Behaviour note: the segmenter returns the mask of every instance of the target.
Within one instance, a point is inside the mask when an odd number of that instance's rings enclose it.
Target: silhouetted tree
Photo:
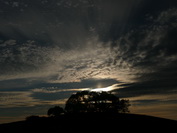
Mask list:
[[[47,115],[51,117],[55,117],[59,116],[65,112],[64,109],[59,106],[55,106],[55,107],[49,109],[47,113]]]
[[[129,106],[131,106],[129,102],[129,100],[123,99],[121,100],[120,100],[119,104],[120,108],[119,106],[120,110],[118,111],[122,113],[131,112],[129,110]]]
[[[87,112],[112,112],[125,113],[129,112],[128,106],[129,107],[130,105],[129,100],[121,99],[121,100],[116,96],[110,93],[106,92],[99,92],[81,91],[83,92],[78,92],[75,94],[71,95],[69,99],[68,99],[66,103],[65,110],[69,113]]]

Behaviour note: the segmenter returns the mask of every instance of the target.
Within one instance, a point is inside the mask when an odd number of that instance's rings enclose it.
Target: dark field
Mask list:
[[[46,132],[50,133],[71,132],[73,133],[78,132],[110,132],[126,132],[131,131],[136,132],[134,131],[143,132],[166,131],[170,132],[171,131],[175,132],[177,129],[177,121],[154,117],[142,115],[128,114],[118,114],[98,113],[81,113],[77,114],[68,114],[62,115],[56,118],[57,117],[31,117],[29,118],[25,121],[16,122],[7,124],[1,124],[0,127],[0,132],[5,133],[13,133],[11,132],[20,133],[41,133]]]

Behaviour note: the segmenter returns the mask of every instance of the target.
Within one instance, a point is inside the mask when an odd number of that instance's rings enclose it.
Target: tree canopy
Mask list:
[[[85,91],[81,91],[83,92],[78,92],[75,94],[71,95],[69,99],[67,100],[65,108],[66,112],[71,113],[89,112],[110,112],[121,113],[125,113],[129,112],[129,108],[128,108],[130,105],[129,100],[121,99],[121,100],[116,96],[110,93],[106,92],[101,92]]]
[[[54,107],[49,109],[47,113],[48,115],[48,116],[52,117],[56,117],[59,116],[64,113],[63,107],[62,109],[60,106],[56,106]]]

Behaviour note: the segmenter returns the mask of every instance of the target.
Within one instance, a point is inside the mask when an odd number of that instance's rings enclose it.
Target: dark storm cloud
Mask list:
[[[1,54],[0,59],[1,67],[0,72],[3,79],[11,75],[16,75],[23,74],[30,73],[30,77],[36,77],[36,75],[53,77],[53,80],[73,81],[93,78],[97,76],[102,77],[114,76],[118,79],[124,77],[126,81],[132,74],[137,82],[142,82],[146,83],[147,80],[153,81],[159,77],[158,75],[162,74],[163,78],[160,78],[159,81],[166,81],[173,84],[176,78],[175,73],[176,62],[177,58],[176,51],[176,32],[177,25],[176,19],[177,15],[176,10],[176,2],[173,0],[167,2],[158,0],[157,1],[129,0],[109,0],[111,1],[103,0],[69,0],[47,1],[43,0],[37,1],[14,1],[10,0],[6,1],[0,0],[0,19],[2,20],[0,23],[0,48]],[[50,73],[46,75],[43,73]],[[110,43],[111,45],[109,50]]]
[[[98,28],[97,26],[99,36],[102,41],[112,41],[112,46],[116,45],[115,41],[120,38],[123,34],[125,34],[133,29],[135,29],[142,26],[146,24],[151,25],[148,20],[147,22],[147,16],[152,15],[156,16],[157,15],[161,12],[169,9],[170,8],[176,8],[177,2],[174,0],[169,0],[168,2],[159,0],[153,1],[155,0],[147,0],[149,1],[143,0],[124,0],[126,1],[121,0],[115,1],[117,0],[114,0],[110,1],[104,2],[103,6],[104,5],[101,11],[104,14],[100,14],[99,18],[100,17],[102,21],[96,22],[99,23]]]
[[[152,20],[151,25],[141,25],[144,27],[139,27],[138,29],[134,30],[131,31],[124,36],[117,40],[116,45],[115,51],[118,55],[116,57],[121,56],[131,64],[136,67],[140,66],[147,67],[163,64],[164,66],[169,60],[169,63],[174,60],[176,60],[176,40],[175,36],[177,31],[176,30],[176,20],[177,14],[176,9],[169,9],[169,10],[162,12],[156,19]],[[118,51],[120,50],[121,52]]]
[[[176,77],[177,71],[176,72],[177,64],[177,46],[176,48],[177,41],[176,36],[177,30],[177,12],[176,8],[172,8],[161,12],[158,16],[154,18],[151,15],[151,23],[147,25],[147,24],[143,25],[137,29],[130,32],[124,36],[119,39],[116,44],[114,49],[116,54],[116,59],[122,58],[126,62],[133,68],[139,70],[135,73],[136,77],[137,83],[129,86],[125,86],[117,92],[126,97],[132,97],[141,95],[158,94],[167,94],[176,93],[177,83],[176,85],[177,75]]]
[[[0,61],[2,65],[0,70],[2,75],[9,75],[22,74],[30,72],[43,71],[43,70],[50,71],[47,67],[50,65],[56,66],[51,68],[58,72],[65,70],[68,71],[68,66],[70,65],[74,72],[79,70],[74,68],[73,64],[84,70],[86,76],[81,76],[89,78],[92,76],[102,73],[97,69],[104,69],[105,67],[111,61],[102,61],[103,63],[99,60],[99,56],[97,53],[98,59],[94,60],[93,68],[85,70],[83,69],[88,66],[85,62],[82,66],[78,65],[81,62],[75,60],[81,60],[80,58],[79,52],[86,49],[90,50],[90,55],[94,49],[99,49],[104,52],[104,46],[99,48],[92,47],[98,45],[94,43],[99,43],[102,45],[102,41],[109,42],[113,38],[117,39],[120,32],[119,28],[126,27],[121,25],[126,22],[130,12],[139,4],[140,0],[126,0],[128,1],[120,0],[121,1],[113,0],[109,1],[105,0],[95,0],[97,1],[89,0],[62,0],[54,1],[56,0],[48,1],[43,0],[37,1],[18,1],[7,0],[9,1],[0,0],[0,7],[1,18],[0,27],[1,57]],[[77,50],[74,54],[79,56],[78,59],[72,60],[70,61],[75,63],[68,64],[68,60],[64,62],[62,55],[69,50],[77,49]],[[62,54],[59,49],[57,52],[56,47],[65,51]],[[70,52],[65,58],[66,59],[71,56],[72,52]],[[57,66],[61,67],[62,67],[62,70],[56,70]],[[110,57],[106,55],[109,51],[106,50],[104,56]],[[98,37],[99,41],[91,41]],[[61,62],[65,63],[64,66],[61,66]],[[11,43],[11,46],[6,44],[7,42]],[[57,58],[61,58],[61,60],[57,62]],[[60,53],[55,55],[51,53]],[[88,48],[91,44],[92,48]],[[93,57],[89,59],[93,61]],[[106,68],[108,72],[111,71]],[[98,50],[93,54],[100,51]],[[89,73],[85,71],[90,71]]]
[[[64,47],[65,46],[72,46],[70,43],[74,41],[77,41],[78,35],[82,38],[85,38],[87,29],[86,28],[90,28],[88,26],[85,28],[83,23],[87,23],[87,20],[88,19],[81,18],[85,16],[87,17],[87,9],[82,2],[79,1],[74,3],[79,4],[74,7],[75,4],[71,1],[64,1],[60,0],[62,1],[27,1],[23,2],[19,1],[15,2],[11,1],[1,1],[1,7],[2,5],[1,12],[1,17],[2,21],[1,28],[2,26],[1,35],[2,39],[7,38],[5,39],[12,38],[12,37],[21,41],[23,41],[27,39],[30,40],[38,40],[43,45],[56,43]],[[13,8],[14,3],[18,3],[18,6],[14,7]]]
[[[111,38],[116,38],[120,32],[121,28],[125,26],[127,18],[134,8],[138,5],[140,0],[126,0],[128,1],[120,0],[113,0],[109,1],[105,0],[81,0],[69,0],[65,1],[61,0],[55,1],[54,0],[48,1],[23,1],[25,2],[17,1],[6,1],[0,0],[1,12],[1,29],[0,33],[1,35],[1,39],[6,39],[13,38],[23,41],[27,39],[30,40],[37,40],[46,45],[46,40],[49,45],[53,44],[58,45],[62,47],[70,48],[76,45],[82,46],[85,40],[89,39],[92,36],[99,35],[100,39],[108,41]]]
[[[169,0],[168,4],[159,0],[155,1],[131,0],[81,0],[55,0],[47,1],[43,0],[35,1],[14,1],[10,0],[6,1],[2,0],[0,2],[1,10],[1,38],[4,39],[15,38],[23,41],[27,39],[30,40],[37,40],[43,44],[56,44],[65,47],[69,48],[77,45],[81,46],[80,43],[82,43],[93,35],[98,35],[102,41],[115,41],[123,34],[124,34],[132,28],[136,28],[135,26],[141,25],[145,21],[144,16],[150,14],[154,14],[154,12],[165,10],[170,7],[174,5],[174,0]]]

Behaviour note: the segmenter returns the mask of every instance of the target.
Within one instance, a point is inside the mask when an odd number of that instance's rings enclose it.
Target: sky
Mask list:
[[[132,106],[130,108],[131,113],[150,115],[160,117],[177,120],[177,21],[177,0],[76,0],[0,0],[0,123],[4,123],[22,120],[31,115],[46,115],[48,109],[57,105],[64,107],[66,101],[74,92],[86,90],[109,90],[114,94],[121,98],[129,99]]]

